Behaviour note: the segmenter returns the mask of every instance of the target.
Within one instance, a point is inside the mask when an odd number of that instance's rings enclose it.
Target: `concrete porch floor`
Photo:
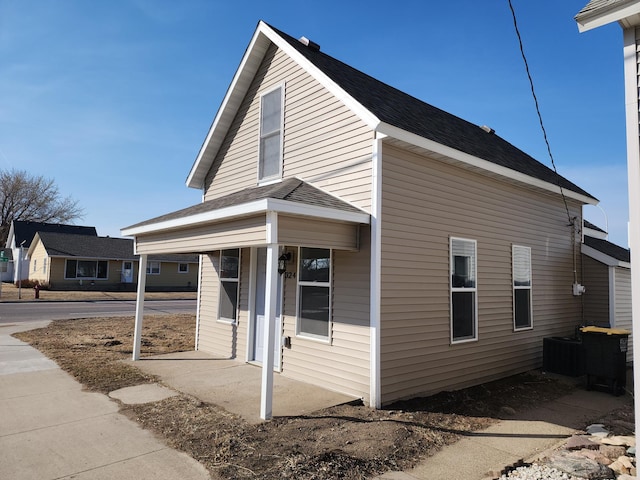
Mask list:
[[[250,423],[260,423],[261,367],[196,351],[189,351],[162,355],[146,357],[131,363],[142,371],[158,376],[164,384],[178,391],[192,395],[205,402],[213,403],[241,416]],[[331,391],[310,384],[290,379],[274,371],[273,406],[273,416],[300,416],[325,408],[357,400],[351,396]]]

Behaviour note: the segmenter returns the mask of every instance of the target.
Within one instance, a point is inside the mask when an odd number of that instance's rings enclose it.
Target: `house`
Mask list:
[[[105,237],[68,233],[39,231],[35,235],[26,256],[28,279],[57,290],[95,289],[99,290],[126,289],[135,289],[135,281],[138,277],[138,258],[133,252],[133,243],[131,239]],[[146,264],[146,290],[197,290],[198,256],[182,254],[153,255]]]
[[[629,207],[629,242],[631,251],[640,252],[640,130],[638,120],[640,101],[638,87],[640,39],[640,0],[591,0],[575,17],[579,31],[583,32],[616,22],[621,26],[623,39],[624,81],[625,98]],[[632,325],[634,334],[640,327],[640,256],[635,255],[630,258],[631,267]],[[633,357],[637,359],[640,355],[640,341],[633,345]],[[640,385],[640,368],[635,368],[634,373],[634,385]],[[640,395],[634,394],[635,411],[640,411]],[[636,416],[636,431],[640,431],[640,416]]]
[[[13,220],[11,224],[8,235],[5,247],[10,248],[12,252],[12,257],[8,265],[7,271],[1,280],[16,282],[20,279],[24,280],[28,278],[28,269],[29,263],[26,257],[25,253],[29,248],[34,237],[37,232],[50,232],[67,233],[81,235],[97,236],[96,227],[59,224],[41,222]]]
[[[617,328],[631,331],[632,327],[631,273],[630,250],[608,241],[606,232],[587,221],[584,221],[584,239],[581,247],[583,270],[583,279],[586,291],[583,297],[584,307],[584,324],[610,328]],[[630,347],[627,352],[628,361],[632,361],[632,351]],[[633,336],[629,336],[631,346]]]
[[[260,21],[187,178],[187,186],[203,190],[202,203],[124,228],[122,234],[135,237],[135,250],[142,258],[159,253],[199,253],[201,262],[196,349],[263,366],[261,418],[270,418],[273,372],[358,397],[372,408],[414,396],[474,385],[541,366],[543,337],[570,335],[582,321],[580,250],[583,205],[598,203],[594,197],[498,136],[491,128],[473,124],[412,97],[324,53],[317,44],[303,37],[298,40]],[[138,357],[142,314],[136,316],[134,359]]]

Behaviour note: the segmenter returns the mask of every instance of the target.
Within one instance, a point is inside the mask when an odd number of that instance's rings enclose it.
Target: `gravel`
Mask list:
[[[575,477],[559,470],[542,465],[532,464],[533,465],[519,467],[505,475],[500,476],[500,480],[516,479],[523,480],[581,480],[580,477]]]

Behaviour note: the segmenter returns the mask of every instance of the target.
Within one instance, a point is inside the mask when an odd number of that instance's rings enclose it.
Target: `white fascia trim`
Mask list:
[[[187,227],[261,213],[269,211],[314,217],[318,217],[330,220],[369,224],[369,214],[344,211],[325,207],[312,206],[304,204],[275,199],[262,199],[240,205],[223,208],[185,217],[137,227],[121,229],[121,233],[125,236],[135,236],[179,228]]]
[[[551,192],[556,194],[560,193],[558,185],[544,181],[474,156],[425,138],[394,126],[382,122],[378,127],[378,131],[396,139],[433,151],[459,161],[498,175],[525,183]],[[565,196],[586,204],[597,205],[598,201],[594,199],[565,188],[563,190]]]
[[[631,269],[631,263],[618,260],[585,244],[581,244],[581,252],[589,257],[606,265],[612,267],[621,267]]]
[[[371,128],[375,129],[380,122],[378,118],[370,111],[346,92],[332,80],[323,72],[309,61],[285,40],[280,37],[276,32],[263,22],[261,21],[257,30],[265,35],[279,48],[290,57],[341,101],[353,112]]]
[[[186,180],[186,186],[194,188],[203,188],[202,181],[195,178],[200,169],[200,165],[204,154],[208,147],[210,142],[217,131],[224,116],[231,113],[235,116],[235,107],[233,112],[226,112],[230,108],[230,104],[234,98],[239,105],[246,92],[238,90],[238,85],[242,79],[248,75],[254,75],[260,62],[256,61],[252,65],[251,61],[258,54],[261,60],[266,50],[266,46],[260,51],[256,52],[256,47],[259,43],[261,31],[259,26],[253,36],[229,87],[207,135],[199,151],[195,161]]]
[[[608,9],[598,9],[593,12],[586,13],[577,17],[576,20],[579,32],[583,32],[615,22],[620,22],[635,15],[640,14],[640,4],[634,1],[634,2],[621,8],[616,6]]]

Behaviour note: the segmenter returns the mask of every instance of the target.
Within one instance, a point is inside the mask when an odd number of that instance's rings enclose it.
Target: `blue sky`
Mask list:
[[[520,53],[507,0],[477,0],[373,2],[228,1],[206,0],[126,0],[94,1],[0,0],[0,169],[20,169],[54,179],[64,196],[70,195],[82,204],[86,215],[76,223],[96,226],[100,235],[120,236],[120,228],[200,202],[202,192],[185,187],[185,180],[250,39],[260,18],[295,37],[305,36],[320,44],[325,52],[389,84],[478,125],[489,125],[503,138],[550,166]],[[628,217],[624,118],[622,30],[613,24],[580,35],[573,18],[587,0],[512,0],[555,161],[560,173],[600,199],[602,209],[586,206],[585,217],[603,228],[608,221],[611,240],[626,247]]]

